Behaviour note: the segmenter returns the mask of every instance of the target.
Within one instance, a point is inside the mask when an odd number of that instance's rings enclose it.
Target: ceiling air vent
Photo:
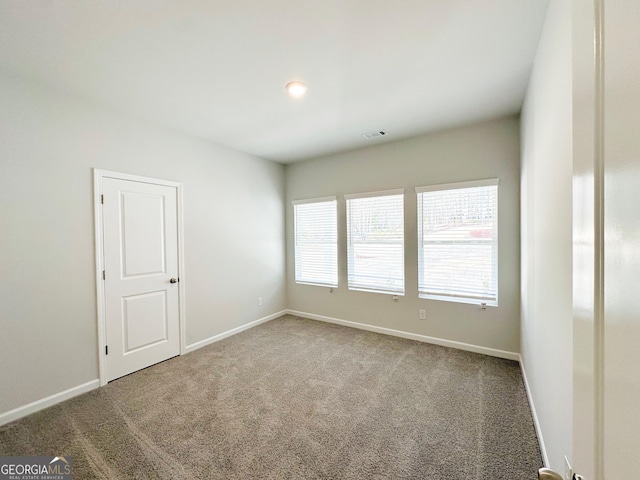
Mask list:
[[[370,132],[366,133],[364,133],[361,135],[367,139],[371,139],[384,136],[388,133],[384,130],[379,130],[377,131]]]

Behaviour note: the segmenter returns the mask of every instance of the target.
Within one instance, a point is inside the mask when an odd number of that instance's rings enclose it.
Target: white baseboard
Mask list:
[[[454,341],[448,340],[397,330],[308,313],[286,309],[208,338],[186,346],[185,353],[191,352],[284,315],[289,314],[311,319],[379,333],[473,352],[506,359],[520,361],[522,368],[523,376],[536,428],[545,465],[549,465],[537,417],[520,355],[516,353]],[[99,387],[99,378],[83,384],[0,414],[0,425],[3,425],[38,411]]]
[[[1,414],[0,415],[0,425],[6,424],[69,399],[99,387],[99,380],[96,379],[88,382],[36,401]]]
[[[286,313],[306,318],[374,332],[423,342],[487,355],[517,361],[521,358],[518,353],[500,350],[471,344],[432,337],[408,332],[365,324],[314,314],[292,310],[287,310]]]
[[[11,422],[69,399],[99,387],[101,382],[97,379],[33,402],[28,404],[0,414],[0,426]],[[187,346],[185,354],[205,346],[223,339],[279,317],[287,313],[286,310],[283,310],[241,326],[206,339]]]
[[[521,368],[522,375],[533,419],[536,432],[538,439],[542,457],[543,461],[545,467],[549,468],[549,462],[540,424],[531,392],[529,384],[527,379],[525,367],[521,355],[519,355],[519,361]]]
[[[185,347],[185,353],[189,353],[196,350],[236,334],[272,320],[286,314],[288,310],[284,310],[248,323],[239,327],[226,331],[203,340],[196,342]]]

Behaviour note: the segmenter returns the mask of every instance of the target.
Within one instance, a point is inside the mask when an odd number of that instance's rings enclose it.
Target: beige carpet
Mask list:
[[[534,479],[542,462],[519,366],[514,362],[289,316],[285,316],[184,356],[172,359],[118,380],[104,387],[0,428],[0,455],[72,455],[75,479],[243,479],[260,478],[283,479],[387,479],[500,480]]]

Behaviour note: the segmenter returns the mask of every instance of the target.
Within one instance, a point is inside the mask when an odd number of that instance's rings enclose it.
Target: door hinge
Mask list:
[[[101,198],[101,204],[104,204],[104,196],[102,193]]]
[[[105,355],[108,355],[108,345],[106,345],[105,348]]]
[[[106,280],[106,273],[104,269],[103,271],[103,276],[102,274],[103,280]]]

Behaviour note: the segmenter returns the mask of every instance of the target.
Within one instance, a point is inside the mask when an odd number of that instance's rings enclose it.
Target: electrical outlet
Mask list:
[[[257,302],[258,306],[262,306],[263,304],[263,299],[262,297],[258,297]]]
[[[424,310],[419,310],[419,319],[422,320],[426,320],[426,311]]]
[[[573,474],[571,466],[567,457],[566,455],[564,458],[565,462],[564,463],[564,480],[573,480]]]

